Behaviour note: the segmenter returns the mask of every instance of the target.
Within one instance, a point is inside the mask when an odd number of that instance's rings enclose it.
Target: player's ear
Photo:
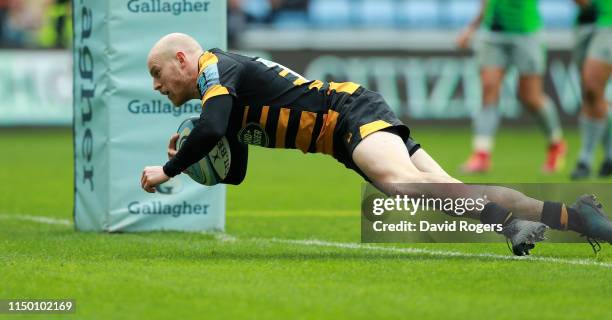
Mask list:
[[[186,54],[180,51],[178,53],[177,51],[175,55],[179,63],[182,67],[186,65]]]

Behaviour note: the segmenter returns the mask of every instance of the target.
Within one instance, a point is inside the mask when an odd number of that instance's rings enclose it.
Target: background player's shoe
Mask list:
[[[560,140],[560,141],[550,144],[548,148],[546,161],[542,169],[544,173],[553,173],[559,171],[563,167],[566,153],[567,151],[567,146],[564,140]]]
[[[585,163],[583,162],[577,162],[576,166],[570,176],[572,180],[581,180],[589,178],[591,171],[590,167]]]
[[[579,232],[586,237],[596,253],[602,249],[597,240],[602,240],[612,244],[612,223],[603,211],[601,203],[599,203],[594,195],[581,195],[571,207],[576,211],[580,220],[582,230]]]
[[[602,164],[599,171],[599,177],[608,177],[612,175],[612,160],[605,160]]]
[[[544,234],[548,227],[544,223],[522,220],[518,219],[514,219],[504,226],[501,233],[506,237],[507,241],[509,240],[512,246],[510,249],[515,255],[520,256],[529,255],[529,251],[535,247],[535,242],[546,240]]]
[[[466,162],[461,168],[461,171],[465,173],[484,173],[489,171],[491,166],[490,160],[491,156],[489,152],[485,151],[474,151],[470,157]]]

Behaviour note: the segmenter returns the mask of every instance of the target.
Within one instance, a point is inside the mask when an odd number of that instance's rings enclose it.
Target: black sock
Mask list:
[[[563,211],[564,206],[562,203],[556,202],[545,201],[543,207],[541,218],[541,222],[553,229],[562,230],[567,230],[567,211],[565,211],[565,217],[562,222],[561,216]]]
[[[481,212],[480,217],[481,222],[485,224],[500,224],[504,225],[508,223],[514,219],[512,213],[508,209],[504,208],[493,202],[490,202],[486,204]]]
[[[570,230],[582,233],[583,231],[583,225],[576,211],[572,208],[568,207],[564,204],[559,202],[555,202],[545,201],[544,204],[541,216],[541,222],[554,229],[565,231]]]

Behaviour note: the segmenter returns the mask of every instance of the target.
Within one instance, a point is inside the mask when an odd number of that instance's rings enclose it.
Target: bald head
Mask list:
[[[197,41],[188,35],[181,33],[171,33],[164,36],[159,40],[155,44],[150,51],[149,56],[149,60],[152,58],[171,58],[178,52],[182,52],[186,54],[199,56],[203,53],[203,49]]]
[[[190,36],[180,33],[171,33],[158,40],[149,52],[147,63],[149,71],[153,79],[153,83],[154,89],[167,96],[172,101],[174,105],[178,106],[191,99],[199,98],[199,94],[195,85],[198,73],[198,60],[204,51],[198,42]]]

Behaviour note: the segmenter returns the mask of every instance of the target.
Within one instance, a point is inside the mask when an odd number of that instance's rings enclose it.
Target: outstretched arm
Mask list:
[[[174,157],[167,162],[163,167],[164,173],[170,177],[177,175],[208,154],[220,139],[225,136],[230,117],[232,106],[232,98],[228,95],[222,95],[209,99],[205,104],[199,120],[196,125]]]
[[[209,153],[216,144],[226,133],[227,127],[229,122],[233,101],[231,95],[220,95],[208,99],[204,105],[200,118],[196,125],[174,157],[167,162],[163,167],[157,166],[145,167],[141,179],[141,187],[146,191],[151,193],[155,191],[155,187],[180,173]]]
[[[470,23],[461,33],[458,38],[456,42],[458,47],[465,49],[469,47],[472,38],[474,33],[478,28],[482,22],[484,14],[485,9],[487,4],[487,0],[481,0],[481,4],[479,12],[476,16]]]

